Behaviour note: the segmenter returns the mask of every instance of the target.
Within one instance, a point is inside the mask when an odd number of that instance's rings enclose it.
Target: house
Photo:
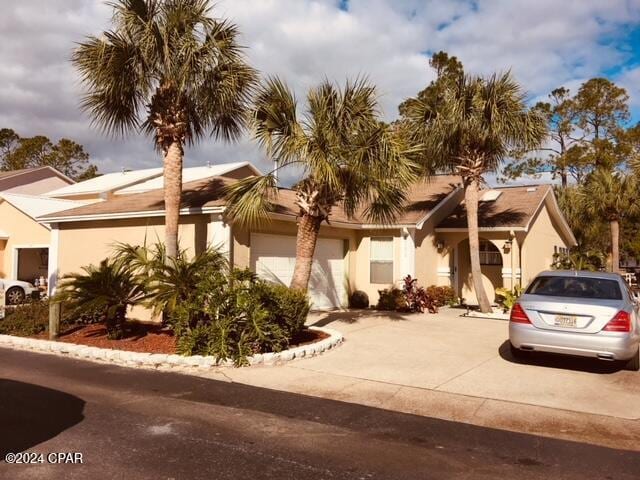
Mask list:
[[[49,252],[51,240],[51,233],[49,225],[40,223],[36,220],[36,216],[49,214],[61,210],[65,210],[83,205],[82,203],[59,199],[52,199],[40,196],[0,192],[0,278],[16,279],[34,283],[36,279],[48,279]]]
[[[49,266],[49,252],[57,243],[57,231],[47,223],[38,223],[36,217],[93,203],[106,201],[118,195],[121,190],[131,192],[142,192],[162,187],[162,168],[157,168],[105,174],[82,182],[76,183],[50,167],[39,168],[0,173],[0,187],[6,187],[5,191],[0,191],[0,277],[23,280],[33,283],[42,277],[50,282],[49,271],[56,271]],[[247,162],[238,162],[222,165],[184,168],[183,181],[201,180],[224,174],[234,179],[260,172]]]
[[[73,180],[50,166],[37,167],[17,170],[5,171],[0,171],[0,192],[33,195],[38,195],[56,189],[71,185],[75,183]]]
[[[47,275],[48,250],[50,233],[48,226],[38,223],[34,217],[59,210],[67,209],[80,205],[68,202],[49,201],[40,197],[41,194],[50,190],[73,185],[74,181],[52,167],[44,166],[33,168],[0,172],[0,278],[15,278],[32,282],[37,278]]]
[[[414,185],[408,194],[409,202],[404,214],[392,225],[375,225],[359,217],[349,218],[340,207],[333,208],[328,224],[321,227],[310,285],[310,295],[315,309],[346,307],[349,292],[358,289],[367,292],[372,303],[377,302],[378,290],[397,283],[408,274],[417,277],[423,285],[450,285],[470,303],[473,299],[468,274],[468,245],[464,215],[463,190],[458,177],[442,175]],[[528,281],[533,275],[550,266],[554,249],[575,246],[575,240],[560,211],[550,186],[499,187],[484,192],[480,208],[480,232],[482,240],[483,276],[490,292],[501,286],[511,287]],[[184,183],[179,236],[181,247],[195,254],[213,244],[226,252],[234,266],[250,268],[262,277],[286,284],[290,282],[295,261],[295,241],[297,214],[294,191],[281,187],[272,217],[259,228],[249,229],[226,223],[223,187],[236,180],[237,173]],[[57,239],[58,250],[53,253],[56,271],[61,274],[79,270],[81,266],[99,261],[112,253],[111,247],[114,241],[140,244],[146,239],[164,239],[164,205],[162,188],[136,193],[120,193],[107,200],[40,217],[40,221],[49,224]]]

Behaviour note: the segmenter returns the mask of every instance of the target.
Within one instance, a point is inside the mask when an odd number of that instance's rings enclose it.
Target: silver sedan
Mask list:
[[[536,277],[512,309],[509,324],[509,338],[513,356],[522,356],[524,352],[538,351],[597,358],[602,360],[627,362],[626,368],[636,371],[640,369],[640,316],[637,304],[620,274],[580,271],[544,271]]]

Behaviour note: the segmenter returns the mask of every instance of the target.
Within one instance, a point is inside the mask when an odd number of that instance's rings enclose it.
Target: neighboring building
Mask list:
[[[1,192],[0,197],[0,221],[2,225],[2,235],[0,235],[0,278],[18,279],[32,283],[41,277],[48,281],[48,273],[49,251],[51,239],[50,226],[37,222],[36,217],[71,208],[82,206],[82,203],[58,199],[51,199],[40,196],[26,195]]]
[[[40,167],[9,171],[0,171],[0,278],[16,278],[31,282],[42,276],[47,277],[47,269],[49,237],[49,228],[35,221],[36,216],[80,205],[68,202],[41,202],[39,195],[50,190],[72,185],[74,181],[52,167]]]
[[[74,181],[60,172],[53,168],[48,166],[39,167],[8,171],[0,171],[0,192],[33,195],[38,195],[56,189],[71,185],[75,183]]]
[[[329,224],[322,224],[310,286],[310,294],[314,308],[325,309],[347,306],[348,292],[358,289],[366,291],[372,303],[376,303],[379,290],[398,283],[407,274],[417,277],[422,285],[450,285],[471,303],[474,299],[468,279],[468,248],[462,188],[457,176],[436,176],[426,183],[415,184],[409,193],[409,206],[394,225],[373,225],[359,218],[349,218],[340,207],[333,208]],[[550,186],[498,188],[485,192],[480,210],[480,229],[482,244],[483,274],[491,297],[494,289],[501,286],[511,287],[526,282],[540,271],[550,267],[554,249],[575,246],[575,240],[559,210]],[[180,226],[180,245],[192,253],[200,252],[210,245],[218,246],[227,252],[233,264],[239,267],[248,267],[263,277],[286,284],[290,282],[295,261],[295,241],[297,212],[294,191],[280,188],[275,211],[262,228],[250,230],[225,223],[225,202],[221,189],[236,179],[237,175],[216,177],[184,184]],[[109,255],[114,241],[140,244],[146,239],[164,239],[164,205],[162,188],[139,193],[117,194],[108,200],[41,217],[41,221],[50,224],[57,240],[58,250],[52,253],[55,270],[62,274],[78,270],[81,266],[98,262]]]

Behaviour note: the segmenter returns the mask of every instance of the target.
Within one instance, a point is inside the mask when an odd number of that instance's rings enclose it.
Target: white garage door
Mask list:
[[[312,304],[312,308],[322,310],[342,307],[346,302],[344,255],[343,240],[319,238],[317,242],[309,288],[309,292]],[[251,234],[251,269],[262,278],[289,286],[294,270],[295,260],[296,238],[292,236],[261,234]]]

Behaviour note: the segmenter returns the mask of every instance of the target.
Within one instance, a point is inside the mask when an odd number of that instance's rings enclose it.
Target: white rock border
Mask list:
[[[69,357],[101,363],[105,363],[137,368],[170,370],[181,369],[205,369],[225,367],[234,367],[233,362],[229,360],[217,363],[214,356],[185,356],[174,354],[155,354],[94,347],[78,344],[57,341],[53,341],[7,335],[0,335],[0,347],[6,347],[18,350],[24,350]],[[310,326],[309,329],[327,334],[329,338],[275,353],[256,354],[248,358],[249,365],[280,365],[293,360],[312,357],[334,348],[342,343],[344,339],[341,333],[333,329]]]

